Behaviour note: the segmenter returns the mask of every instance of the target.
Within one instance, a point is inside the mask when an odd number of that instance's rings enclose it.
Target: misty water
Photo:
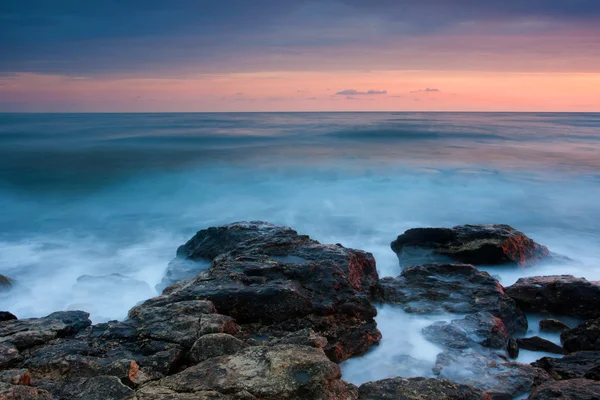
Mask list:
[[[15,279],[16,288],[0,295],[0,310],[9,310],[21,318],[43,316],[60,309],[82,309],[89,312],[94,322],[125,318],[130,307],[152,296],[178,246],[202,228],[242,220],[265,220],[290,227],[319,241],[367,250],[375,255],[380,276],[397,276],[401,269],[388,244],[409,227],[450,226],[467,223],[509,223],[552,250],[575,260],[572,264],[526,268],[488,268],[506,286],[528,275],[569,274],[593,280],[600,280],[600,114],[420,113],[262,113],[250,114],[0,114],[0,273]],[[362,357],[343,362],[344,379],[357,383],[394,376],[429,375],[439,348],[423,339],[419,330],[436,320],[460,318],[455,315],[428,317],[407,314],[397,307],[379,307],[378,325],[384,336],[381,344]],[[531,362],[545,354],[523,351],[519,361]],[[539,316],[530,316],[531,333],[536,335]]]

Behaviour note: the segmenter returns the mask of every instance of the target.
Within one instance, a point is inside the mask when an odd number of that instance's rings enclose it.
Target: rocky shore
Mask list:
[[[531,400],[600,398],[600,283],[566,275],[524,278],[507,288],[478,267],[500,265],[524,268],[540,263],[567,261],[508,225],[468,225],[451,228],[413,228],[391,242],[403,269],[399,277],[379,279],[373,255],[338,244],[322,244],[287,227],[261,222],[243,222],[201,230],[178,250],[165,275],[162,294],[130,309],[127,320],[93,324],[85,311],[59,311],[42,318],[18,319],[8,310],[0,313],[0,399],[182,400],[201,399],[248,399],[263,400],[308,399],[338,400],[431,399],[509,399],[528,394]],[[365,383],[359,387],[344,381],[338,364],[348,358],[362,356],[382,339],[375,320],[377,304],[391,304],[407,312],[432,315],[457,314],[453,320],[436,322],[422,329],[423,336],[440,348],[431,376],[408,378],[400,377]],[[549,317],[540,322],[540,330],[560,333],[561,346],[537,336],[527,337],[528,325],[525,312],[541,313]],[[559,358],[542,357],[531,365],[514,362],[520,349],[555,353]],[[0,276],[0,291],[14,290],[11,279]],[[560,317],[580,318],[579,326],[568,326]]]

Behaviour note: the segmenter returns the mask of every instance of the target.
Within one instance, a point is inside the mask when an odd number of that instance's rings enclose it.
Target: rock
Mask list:
[[[5,276],[5,275],[0,274],[0,292],[6,291],[10,290],[13,286],[14,285],[14,281],[10,278]]]
[[[384,278],[380,280],[379,300],[386,303],[397,304],[403,307],[405,311],[413,313],[443,313],[448,312],[462,314],[476,313],[482,311],[487,311],[502,320],[509,335],[524,334],[527,329],[527,321],[524,313],[516,306],[515,302],[504,293],[504,288],[486,272],[480,271],[472,265],[464,264],[427,264],[419,266],[407,268],[402,271],[401,275],[395,278]]]
[[[228,334],[220,333],[215,333],[213,334],[208,334],[201,337],[195,342],[190,351],[188,356],[192,364],[197,364],[210,358],[234,354],[248,346],[244,342]]]
[[[17,318],[15,315],[9,312],[5,311],[0,311],[0,322],[14,320],[18,319]]]
[[[584,378],[587,379],[593,380],[600,381],[600,365],[597,365],[585,373]]]
[[[50,393],[44,390],[22,385],[15,385],[3,382],[0,382],[0,399],[5,400],[52,400],[53,398]]]
[[[205,260],[191,260],[176,258],[170,262],[160,283],[155,286],[156,289],[159,293],[169,286],[170,286],[179,282],[186,281],[193,278],[201,272],[207,270],[210,266],[210,262]]]
[[[397,378],[380,380],[375,382],[369,382],[364,384],[359,387],[359,400],[424,400],[429,399],[434,400],[492,400],[489,396],[482,391],[467,385],[459,384],[446,379],[418,378],[407,378]]]
[[[76,398],[88,400],[125,400],[130,399],[134,392],[132,389],[124,385],[117,377],[111,376],[97,376],[88,379],[80,386]]]
[[[519,355],[519,347],[516,339],[512,338],[508,340],[507,351],[508,356],[512,359],[516,359]]]
[[[561,337],[561,341],[565,349],[569,352],[591,350],[600,350],[600,318],[594,320],[590,320],[574,328],[562,332]]]
[[[545,371],[525,364],[510,362],[505,358],[492,352],[485,354],[467,351],[448,350],[438,355],[434,369],[434,373],[441,378],[449,379],[457,383],[473,386],[489,394],[492,399],[511,399],[517,396],[528,392],[536,385],[551,378]]]
[[[338,365],[330,361],[321,350],[306,346],[290,345],[278,345],[273,347],[261,346],[249,347],[232,355],[212,358],[179,373],[159,380],[158,385],[179,393],[190,393],[212,391],[230,394],[245,392],[263,400],[290,399],[357,399],[357,388],[340,381],[341,372]]]
[[[566,351],[560,346],[552,342],[537,336],[527,338],[521,338],[517,339],[519,347],[526,350],[544,352],[559,354],[566,354]]]
[[[556,381],[551,381],[541,385],[533,390],[528,400],[552,400],[556,399],[567,400],[598,400],[600,397],[600,382],[586,379],[570,379],[572,380]]]
[[[546,247],[538,244],[519,231],[507,225],[463,225],[452,228],[418,228],[408,230],[391,243],[391,248],[398,256],[401,266],[411,266],[434,262],[447,263],[451,261],[479,265],[506,265],[531,266],[541,261],[553,258],[553,256]]]
[[[539,321],[539,325],[540,331],[545,332],[561,332],[565,330],[570,329],[570,327],[565,323],[555,319],[547,319]]]
[[[0,341],[0,368],[2,369],[11,367],[15,365],[23,359],[19,352],[16,346],[9,342],[4,342]]]
[[[576,278],[570,275],[559,275],[557,276],[541,276],[521,278],[513,285],[505,288],[507,295],[516,300],[520,307],[527,311],[551,313],[586,319],[600,318],[600,284],[596,282],[591,282],[581,278]]]
[[[478,313],[469,315],[462,319],[453,320],[449,323],[443,322],[437,322],[423,329],[422,333],[427,340],[447,348],[460,349],[464,349],[476,346],[482,346],[494,349],[506,349],[508,338],[506,330],[502,321],[488,312],[480,312]]]
[[[14,369],[10,370],[6,370],[0,371],[0,382],[10,383],[16,385],[22,385],[29,386],[31,382],[31,377],[29,371],[26,369]]]
[[[561,380],[587,377],[587,374],[593,375],[595,370],[600,368],[600,351],[582,351],[569,354],[561,358],[545,357],[531,364],[532,366],[543,369],[550,374],[551,377],[556,380]]]

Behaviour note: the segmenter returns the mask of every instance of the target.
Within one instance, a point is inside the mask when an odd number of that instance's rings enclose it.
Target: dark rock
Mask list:
[[[547,319],[539,321],[539,325],[540,331],[547,332],[561,332],[565,330],[570,329],[570,327],[565,323],[555,319]]]
[[[509,264],[523,266],[530,266],[553,257],[546,247],[538,244],[519,231],[507,225],[464,225],[451,228],[418,228],[408,230],[391,243],[392,250],[397,254],[402,266],[411,266],[426,263],[438,262],[445,263],[451,261],[479,265],[500,265]]]
[[[159,293],[169,286],[181,282],[186,281],[193,278],[201,272],[207,270],[210,266],[210,262],[205,260],[191,260],[176,258],[170,262],[160,283],[155,288]]]
[[[7,383],[0,382],[0,399],[5,400],[52,400],[53,398],[50,393],[44,390],[22,385],[15,385]]]
[[[511,399],[519,395],[529,392],[531,388],[546,380],[551,379],[545,371],[525,364],[510,362],[504,357],[492,352],[484,354],[468,351],[449,350],[439,354],[434,369],[434,373],[441,378],[449,379],[457,383],[473,386],[486,392],[494,399]]]
[[[596,400],[600,399],[600,382],[586,379],[570,379],[572,380],[556,381],[551,381],[541,385],[533,390],[528,400],[553,400],[557,399],[566,400]]]
[[[423,329],[422,333],[427,340],[447,348],[460,349],[464,349],[476,346],[482,346],[494,349],[506,349],[508,337],[506,330],[502,321],[488,312],[480,312],[475,314],[471,314],[462,319],[453,320],[449,323],[440,321]]]
[[[9,342],[0,342],[0,368],[7,368],[11,367],[15,365],[22,360],[22,356],[20,355],[19,351],[15,345]]]
[[[215,333],[213,334],[208,334],[201,337],[195,342],[190,351],[188,356],[192,364],[197,364],[211,358],[221,356],[234,354],[248,346],[244,342],[228,334],[220,333]]]
[[[0,371],[0,382],[10,383],[16,385],[22,385],[29,386],[31,383],[31,377],[29,371],[26,369],[10,369],[6,370]]]
[[[587,379],[593,380],[600,381],[600,364],[591,369],[585,373],[584,378]]]
[[[563,346],[568,352],[591,350],[600,350],[600,318],[594,320],[590,320],[574,328],[562,332],[561,339]]]
[[[527,331],[527,322],[525,314],[516,306],[515,302],[504,293],[504,288],[486,272],[480,271],[472,265],[462,264],[428,264],[404,269],[401,275],[395,278],[384,278],[380,280],[380,291],[379,298],[382,302],[401,305],[406,312],[419,313],[442,313],[447,312],[465,314],[487,311],[504,321],[508,335],[523,334]]]
[[[532,366],[543,369],[548,372],[553,379],[558,380],[581,378],[586,377],[587,374],[593,375],[595,369],[600,368],[600,351],[582,351],[567,355],[561,358],[545,357],[531,364]]]
[[[5,311],[0,311],[0,322],[14,320],[18,319],[17,318],[15,315],[9,312]]]
[[[74,398],[89,400],[123,400],[130,399],[134,392],[132,389],[126,386],[117,378],[113,376],[97,376],[92,378],[86,379],[84,383],[79,387],[78,393]]]
[[[510,358],[515,359],[519,356],[519,347],[516,339],[512,338],[508,340],[507,350],[507,354],[508,354]]]
[[[468,400],[492,400],[489,396],[482,391],[467,385],[459,384],[446,379],[418,378],[408,378],[399,378],[387,379],[365,383],[359,387],[359,399],[362,400]]]
[[[0,274],[0,292],[9,290],[13,287],[14,283],[14,282],[11,278],[7,277],[4,275]]]
[[[517,339],[519,347],[526,350],[544,352],[559,354],[566,354],[566,351],[560,346],[552,342],[537,336],[527,338],[521,338]]]
[[[521,278],[512,286],[505,288],[507,295],[516,300],[518,305],[527,311],[555,313],[561,315],[587,319],[600,317],[600,284],[596,282],[591,282],[581,278],[576,278],[570,275],[560,275],[558,276],[542,276]]]

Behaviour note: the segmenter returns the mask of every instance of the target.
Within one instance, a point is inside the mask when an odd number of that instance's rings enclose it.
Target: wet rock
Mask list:
[[[248,346],[244,342],[228,334],[218,333],[208,334],[201,337],[194,343],[189,353],[189,357],[192,364],[197,364],[210,358],[215,357],[234,354]]]
[[[31,382],[31,377],[29,371],[26,369],[10,369],[6,370],[0,371],[0,382],[10,383],[16,385],[22,385],[29,386]]]
[[[52,400],[53,398],[50,393],[44,390],[22,385],[15,385],[8,383],[0,382],[0,399],[5,400]]]
[[[565,323],[555,319],[546,319],[540,321],[539,324],[540,331],[547,332],[561,332],[571,328]]]
[[[566,351],[560,346],[552,342],[537,336],[527,338],[521,338],[517,339],[518,344],[520,348],[527,350],[534,351],[545,352],[557,354],[566,354]]]
[[[97,376],[92,378],[86,379],[79,389],[79,393],[74,397],[76,398],[88,400],[105,400],[109,399],[114,400],[124,400],[129,399],[134,393],[132,389],[126,386],[117,378],[113,376]]]
[[[600,382],[586,379],[570,379],[572,380],[556,381],[551,381],[541,385],[533,390],[528,400],[553,400],[557,399],[566,400],[598,400],[600,397]]]
[[[154,384],[150,384],[136,391],[135,396],[132,400],[246,400],[244,399],[252,400],[256,400],[256,397],[250,395],[246,397],[235,395],[227,395],[212,391],[205,391],[190,393],[178,393],[170,389]]]
[[[8,368],[13,366],[20,362],[24,358],[20,355],[19,351],[15,345],[9,342],[0,342],[0,368]]]
[[[532,366],[543,369],[550,374],[551,377],[556,380],[561,380],[587,377],[588,374],[593,375],[595,370],[600,368],[600,351],[582,351],[567,355],[561,358],[545,357],[531,364]]]
[[[399,378],[387,379],[365,383],[359,387],[359,400],[422,400],[426,399],[447,400],[492,400],[487,394],[477,389],[467,385],[458,384],[447,379],[417,378]]]
[[[156,289],[159,293],[169,286],[170,286],[179,282],[186,281],[193,278],[201,272],[207,270],[210,266],[210,262],[202,259],[196,260],[192,260],[177,258],[170,262],[160,283],[156,285]]]
[[[0,322],[14,320],[18,319],[17,318],[15,315],[9,312],[5,311],[0,311]]]
[[[486,272],[480,271],[472,265],[464,264],[428,264],[404,269],[400,276],[393,278],[384,278],[380,280],[380,289],[379,300],[386,303],[397,304],[403,307],[405,311],[413,313],[443,313],[447,312],[465,314],[487,311],[503,321],[509,335],[524,334],[527,329],[527,321],[524,313],[516,306],[515,302],[504,293],[504,288]]]
[[[531,388],[551,378],[545,371],[525,364],[510,362],[504,357],[495,353],[482,354],[470,351],[449,350],[438,355],[434,369],[434,373],[441,378],[449,379],[457,383],[473,386],[487,393],[494,399],[511,399],[519,395],[529,392]]]
[[[453,320],[449,323],[440,321],[423,329],[422,333],[427,340],[447,348],[460,349],[464,349],[476,346],[482,346],[494,349],[505,349],[507,345],[508,337],[506,330],[502,321],[488,312],[482,312],[469,315],[462,319]]]
[[[519,231],[507,225],[463,225],[452,228],[417,228],[408,230],[391,243],[392,250],[397,254],[402,266],[411,266],[434,262],[447,263],[451,261],[479,265],[502,265],[509,264],[521,266],[530,266],[553,257],[546,247],[538,244]]]
[[[561,335],[561,341],[565,349],[569,352],[591,350],[600,350],[600,318],[594,320],[590,320],[572,329],[564,331]]]
[[[179,373],[160,380],[158,385],[179,393],[214,391],[229,394],[246,392],[258,398],[267,400],[288,399],[357,399],[356,388],[339,380],[341,373],[338,365],[330,361],[321,350],[306,346],[290,345],[269,346],[252,346],[233,355],[212,358]]]
[[[0,274],[0,292],[6,291],[10,290],[13,286],[14,285],[14,281],[10,278],[4,275]]]
[[[600,381],[600,365],[597,365],[585,373],[584,378],[587,379],[593,380]]]
[[[582,278],[576,278],[570,275],[557,275],[555,276],[541,276],[521,278],[513,285],[505,288],[507,295],[516,300],[518,305],[526,311],[545,312],[587,319],[600,317],[600,283],[592,282]]]
[[[519,347],[516,339],[512,338],[508,340],[507,351],[508,356],[512,359],[516,359],[519,355]]]

